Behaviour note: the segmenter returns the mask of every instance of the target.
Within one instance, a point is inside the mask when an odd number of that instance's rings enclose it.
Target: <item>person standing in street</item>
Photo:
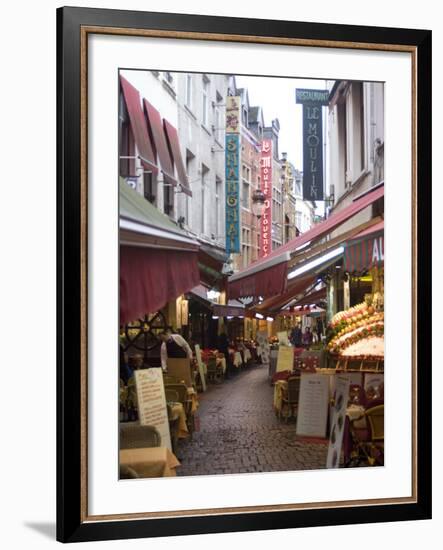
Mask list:
[[[167,371],[167,358],[187,358],[191,361],[193,356],[192,351],[189,345],[181,335],[172,333],[170,329],[168,329],[158,335],[162,342],[160,356],[161,354],[161,363],[163,371]]]
[[[299,324],[297,323],[295,327],[292,330],[290,336],[290,340],[294,347],[301,347],[302,341],[302,332]]]
[[[307,349],[311,346],[313,337],[312,333],[309,326],[307,326],[303,334],[302,338],[302,342],[303,346]]]

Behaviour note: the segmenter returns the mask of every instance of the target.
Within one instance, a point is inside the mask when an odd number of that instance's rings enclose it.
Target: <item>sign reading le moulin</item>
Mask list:
[[[328,105],[329,90],[324,90],[296,89],[296,103],[303,105],[303,199],[312,201],[319,200],[324,200],[323,163],[323,127],[322,106]]]

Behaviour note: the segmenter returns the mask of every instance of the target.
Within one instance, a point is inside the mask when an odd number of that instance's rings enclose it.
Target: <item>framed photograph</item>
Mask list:
[[[58,218],[57,539],[66,542],[426,519],[431,516],[431,31],[81,8],[57,10]]]

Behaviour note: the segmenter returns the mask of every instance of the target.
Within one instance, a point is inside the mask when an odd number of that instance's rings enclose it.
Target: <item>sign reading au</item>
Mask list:
[[[261,189],[265,197],[265,205],[261,220],[261,232],[260,257],[266,257],[272,250],[272,173],[272,140],[268,139],[263,139],[261,146],[260,169],[261,185]]]
[[[322,106],[327,105],[329,93],[328,90],[318,90],[296,89],[296,102],[303,105],[303,199],[311,201],[324,200],[323,161],[323,125]]]
[[[240,252],[240,211],[239,188],[240,141],[239,134],[231,133],[226,133],[225,150],[225,170],[226,192],[226,250],[227,254]]]

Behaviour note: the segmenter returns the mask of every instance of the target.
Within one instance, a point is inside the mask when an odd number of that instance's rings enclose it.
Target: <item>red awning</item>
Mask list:
[[[178,134],[176,128],[169,123],[165,118],[164,121],[164,127],[169,146],[170,153],[176,167],[178,176],[178,180],[181,185],[183,191],[190,196],[192,196],[184,163],[182,157],[180,149],[179,140]]]
[[[145,118],[142,107],[140,95],[137,89],[130,84],[123,76],[120,76],[120,80],[126,105],[128,112],[132,130],[139,154],[144,167],[156,174],[158,173],[152,146],[148,132]]]
[[[246,268],[231,276],[228,281],[229,297],[234,298],[245,296],[270,296],[286,289],[286,267],[288,259],[288,255],[305,245],[326,236],[352,217],[369,206],[376,201],[384,196],[384,186],[379,186],[340,211],[332,214],[329,218],[313,227],[308,231],[293,239],[264,258],[258,260]],[[260,281],[260,284],[256,283],[256,279]]]
[[[187,252],[156,249],[149,249],[140,247],[120,246],[120,325],[124,324],[139,318],[146,314],[157,311],[163,307],[170,301],[193,288],[199,284],[199,273],[197,261],[197,252]]]
[[[229,298],[250,297],[248,296],[259,297],[267,297],[281,294],[285,291],[287,283],[287,262],[283,262],[266,269],[261,270],[252,275],[229,283],[228,292]]]
[[[151,134],[154,146],[156,150],[159,160],[162,172],[167,182],[173,185],[177,185],[177,181],[174,175],[174,169],[171,157],[169,152],[168,145],[160,114],[145,98],[144,100],[144,105],[147,115],[148,124]]]
[[[366,271],[371,268],[376,266],[380,266],[384,264],[384,221],[381,222],[361,232],[354,238],[346,243],[344,254],[344,270],[350,273],[360,273]]]
[[[285,292],[267,299],[255,308],[259,312],[266,312],[273,313],[283,308],[307,289],[312,286],[316,279],[311,273],[299,278],[289,286]]]

